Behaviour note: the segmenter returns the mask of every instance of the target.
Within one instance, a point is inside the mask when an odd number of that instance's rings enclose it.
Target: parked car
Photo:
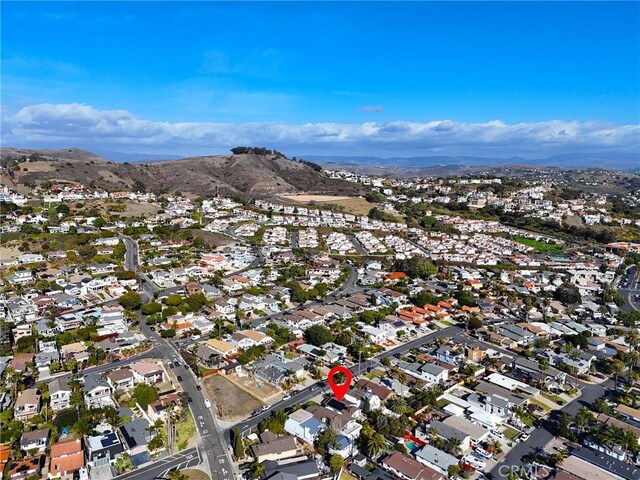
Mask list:
[[[205,407],[210,408],[211,406],[211,402],[207,399],[204,400]]]

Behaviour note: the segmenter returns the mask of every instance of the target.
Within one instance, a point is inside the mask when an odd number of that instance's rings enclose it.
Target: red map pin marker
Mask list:
[[[353,377],[351,371],[347,368],[343,366],[337,366],[330,370],[328,376],[328,380],[330,387],[338,401],[342,400],[347,392],[352,382]],[[334,380],[334,376],[338,373],[343,373],[346,377],[346,381],[342,384],[337,384]]]

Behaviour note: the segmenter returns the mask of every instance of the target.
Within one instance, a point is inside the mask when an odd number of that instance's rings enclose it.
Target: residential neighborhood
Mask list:
[[[274,198],[245,201],[219,196],[204,199],[133,192],[107,192],[61,182],[23,197],[5,188],[4,232],[24,241],[15,244],[15,255],[2,256],[1,415],[5,476],[12,480],[35,478],[111,479],[158,478],[188,466],[200,469],[213,479],[458,479],[463,478],[640,479],[638,390],[639,244],[630,242],[584,242],[516,227],[499,221],[438,213],[447,196],[469,204],[493,205],[533,217],[545,212],[590,215],[592,204],[605,209],[607,198],[587,196],[565,207],[543,199],[555,187],[544,180],[509,191],[509,196],[479,194],[473,187],[503,185],[499,178],[400,181],[332,171],[334,176],[364,185],[385,197],[385,215],[364,215]],[[334,366],[346,366],[354,376],[344,397],[337,400],[326,379]],[[151,205],[153,213],[116,219],[100,206]]]

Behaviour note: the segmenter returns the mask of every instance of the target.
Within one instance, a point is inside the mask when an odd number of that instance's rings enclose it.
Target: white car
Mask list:
[[[525,442],[530,438],[530,434],[523,434],[520,438],[521,442]]]
[[[462,458],[462,462],[469,465],[474,468],[481,471],[485,469],[486,467],[486,462],[483,461],[477,458],[472,455],[467,455]]]
[[[205,407],[210,408],[211,408],[211,404],[210,400],[206,399],[204,401]]]

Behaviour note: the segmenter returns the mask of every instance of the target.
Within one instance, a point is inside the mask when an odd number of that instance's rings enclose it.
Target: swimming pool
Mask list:
[[[405,446],[410,453],[412,453],[419,449],[421,447],[413,442],[414,441],[409,440],[405,442]]]

